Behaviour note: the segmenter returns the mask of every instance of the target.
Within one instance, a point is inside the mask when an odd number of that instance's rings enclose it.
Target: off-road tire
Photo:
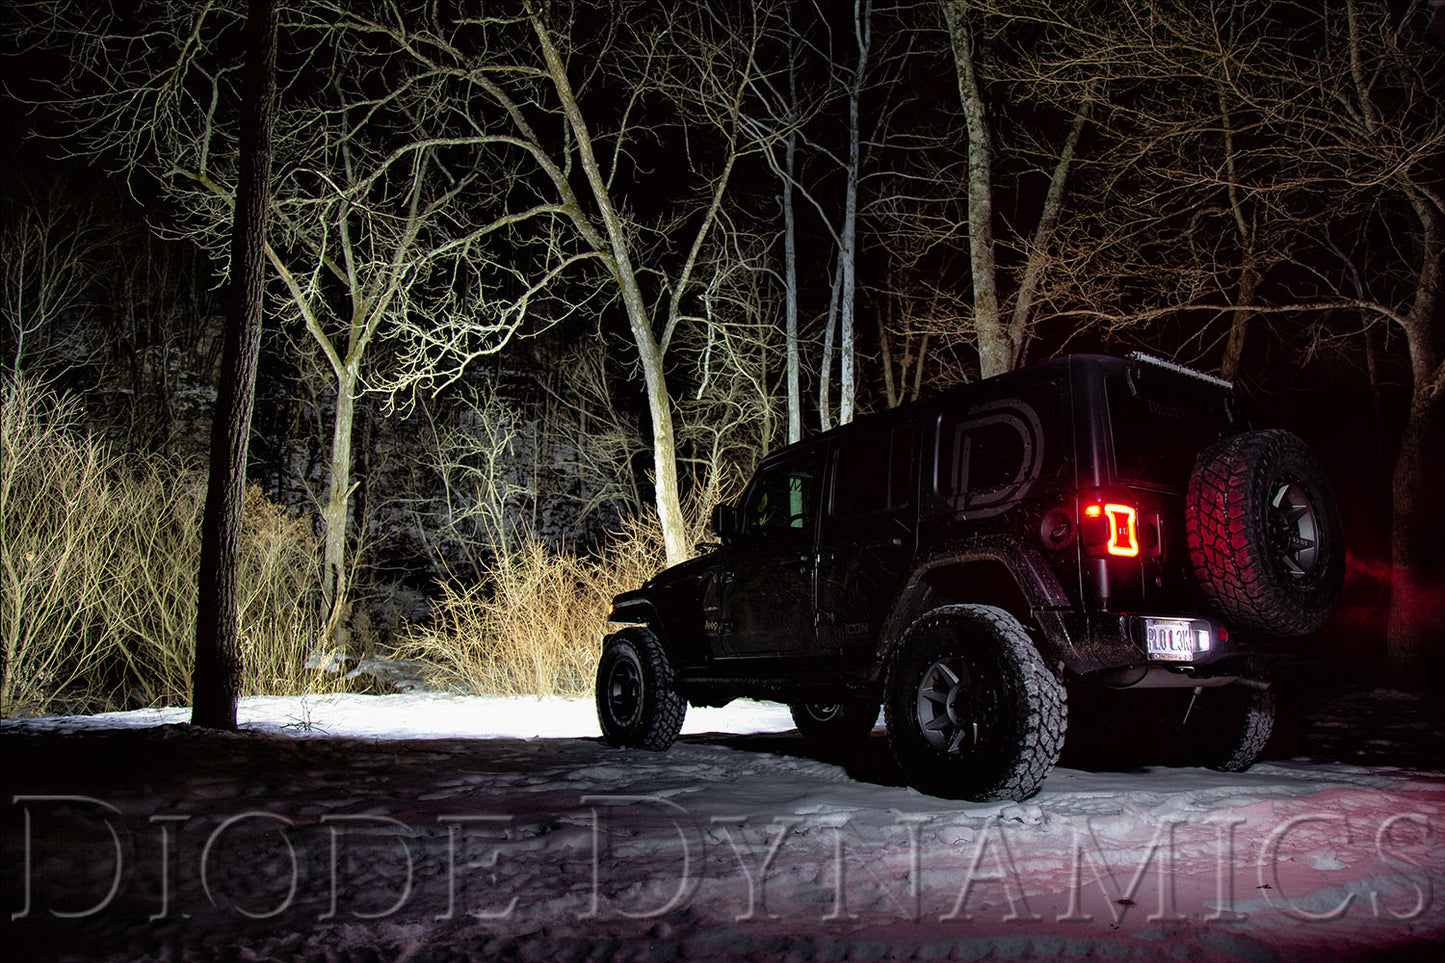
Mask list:
[[[1186,729],[1193,728],[1198,734],[1198,751],[1201,763],[1209,768],[1225,772],[1244,772],[1255,762],[1265,747],[1272,733],[1276,710],[1276,703],[1273,691],[1240,684],[1201,692]]]
[[[929,795],[976,801],[1026,798],[1036,793],[1060,755],[1067,723],[1067,702],[1064,687],[1046,667],[1019,621],[1002,609],[980,605],[948,605],[923,614],[904,633],[889,660],[885,705],[888,736],[893,755],[910,785]]]
[[[639,748],[662,752],[670,747],[681,730],[687,705],[675,689],[675,674],[656,635],[648,628],[630,627],[606,638],[599,663],[595,693],[599,723],[606,742],[621,748]]]
[[[788,706],[798,732],[806,738],[823,744],[842,745],[857,743],[868,737],[876,725],[882,707],[876,701],[854,699],[836,703],[793,703]]]
[[[1185,526],[1191,565],[1204,599],[1233,627],[1276,636],[1303,636],[1322,628],[1338,603],[1344,572],[1344,547],[1338,510],[1323,472],[1305,442],[1284,429],[1249,432],[1220,440],[1200,453],[1190,478],[1185,511]]]

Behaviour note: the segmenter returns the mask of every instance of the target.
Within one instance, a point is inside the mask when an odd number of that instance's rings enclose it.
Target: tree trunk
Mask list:
[[[855,330],[856,292],[857,199],[861,162],[860,99],[869,55],[871,32],[871,4],[854,4],[854,29],[858,50],[858,56],[849,93],[849,152],[845,183],[845,204],[840,241],[839,267],[841,275],[840,329],[839,333],[840,365],[838,423],[848,425],[854,418],[856,390],[856,334]]]
[[[943,0],[943,10],[949,32],[968,135],[968,170],[967,177],[970,260],[973,286],[974,320],[980,364],[980,376],[987,378],[1010,370],[1015,352],[1000,315],[992,225],[993,213],[991,181],[992,145],[983,101],[972,57],[971,38],[967,21],[969,5],[965,0]]]
[[[337,373],[335,407],[329,476],[328,500],[321,512],[325,530],[323,557],[323,602],[328,618],[332,648],[341,655],[351,657],[358,654],[350,652],[348,588],[346,564],[348,525],[350,515],[352,444],[355,413],[355,397],[359,372],[356,366],[350,364]]]
[[[853,104],[854,123],[851,133],[850,163],[847,172],[844,220],[840,239],[839,264],[841,286],[840,295],[840,321],[838,337],[840,359],[838,425],[851,423],[854,415],[856,384],[855,341],[856,261],[857,183],[858,179],[857,162],[858,137],[855,100]]]
[[[603,224],[605,238],[589,227],[589,242],[595,250],[607,250],[613,275],[618,284],[643,371],[652,425],[655,502],[664,539],[667,564],[674,565],[686,560],[692,552],[687,542],[678,481],[671,398],[663,366],[671,326],[660,340],[653,331],[652,321],[632,259],[632,242],[627,228],[613,205],[610,188],[595,157],[591,135],[575,95],[562,58],[541,18],[529,13],[550,78],[561,102],[568,126],[575,139],[575,148]],[[714,220],[735,159],[732,155],[716,188],[712,206],[694,241],[693,256],[701,246],[708,227]],[[692,261],[676,282],[674,298],[681,297]]]
[[[1052,236],[1062,211],[1065,188],[1080,138],[1090,113],[1090,103],[1086,100],[1076,110],[1058,160],[1053,171],[1028,252],[1025,266],[1019,285],[1013,313],[1006,333],[1011,352],[1009,371],[1022,365],[1033,332],[1035,299],[1044,276]]]
[[[831,376],[836,337],[838,308],[841,290],[841,249],[840,247],[839,272],[834,275],[832,283],[829,309],[826,317],[823,346],[819,369],[818,402],[820,431],[828,431],[834,426],[831,399]]]
[[[1256,233],[1252,218],[1248,216],[1239,188],[1240,178],[1237,170],[1234,126],[1226,93],[1221,89],[1219,93],[1220,114],[1224,133],[1227,191],[1230,209],[1242,247],[1240,280],[1229,334],[1219,372],[1222,378],[1232,381],[1236,378],[1242,357],[1248,326],[1253,312],[1248,309],[1253,303],[1262,275],[1257,268]],[[1356,277],[1357,297],[1362,294]]]
[[[270,185],[277,18],[274,0],[251,0],[248,8],[245,95],[240,140],[240,167],[231,249],[231,314],[227,327],[220,389],[213,423],[211,464],[203,526],[198,590],[192,724],[234,730],[242,673],[239,637],[239,606],[237,552],[263,315],[265,234]]]
[[[678,481],[676,451],[670,395],[666,382],[662,354],[653,341],[638,336],[638,343],[652,424],[655,502],[663,535],[668,565],[675,565],[687,559],[692,552],[687,542]]]
[[[1254,312],[1248,307],[1253,304],[1258,286],[1262,278],[1255,266],[1252,253],[1247,253],[1242,270],[1236,306],[1233,312],[1230,331],[1219,371],[1220,377],[1231,382],[1236,378],[1242,357],[1248,325]]]
[[[921,395],[925,364],[927,356],[929,340],[930,335],[926,332],[921,336],[914,364],[913,385],[908,400],[912,402],[917,401]]]
[[[888,330],[888,325],[892,320],[894,299],[891,295],[885,302],[886,318],[884,312],[876,313],[876,319],[879,342],[880,359],[884,378],[885,402],[887,409],[895,408],[899,403],[899,396],[894,376],[892,352]],[[907,355],[905,350],[903,378],[906,382]]]
[[[795,175],[797,136],[795,132],[789,132],[785,142],[785,175],[783,179],[781,200],[784,223],[784,276],[786,320],[785,325],[787,359],[786,380],[788,415],[788,444],[794,444],[802,439],[802,406],[801,395],[796,238],[796,224],[793,179]]]

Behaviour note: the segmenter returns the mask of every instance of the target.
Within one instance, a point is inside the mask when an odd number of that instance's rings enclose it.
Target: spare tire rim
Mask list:
[[[958,656],[950,656],[935,661],[924,673],[917,688],[916,705],[916,719],[922,735],[931,747],[947,754],[958,754],[977,745],[980,736],[978,704],[972,674],[964,659]]]
[[[607,686],[608,704],[615,721],[624,728],[633,725],[640,715],[642,700],[642,682],[640,666],[630,653],[622,653],[614,662],[608,675]]]
[[[1268,522],[1272,555],[1281,571],[1295,579],[1307,579],[1319,570],[1321,555],[1319,514],[1307,488],[1296,478],[1286,476],[1278,482],[1270,502]]]

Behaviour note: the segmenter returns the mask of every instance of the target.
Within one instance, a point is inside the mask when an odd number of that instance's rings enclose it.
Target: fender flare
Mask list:
[[[640,624],[649,626],[661,637],[661,629],[659,613],[655,604],[642,588],[620,594],[613,599],[608,622],[615,624]]]
[[[1013,536],[987,536],[979,538],[937,546],[922,554],[885,620],[879,640],[877,665],[886,665],[904,631],[915,619],[934,606],[926,602],[933,591],[926,581],[930,573],[949,566],[982,563],[995,564],[1008,573],[1029,605],[1026,622],[1042,625],[1047,631],[1029,633],[1044,659],[1051,664],[1070,661],[1065,651],[1073,647],[1062,613],[1073,608],[1068,595],[1040,551]]]

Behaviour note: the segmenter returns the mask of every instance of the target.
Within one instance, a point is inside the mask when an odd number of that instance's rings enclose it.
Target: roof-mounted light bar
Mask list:
[[[1233,383],[1225,379],[1137,351],[1131,353],[1127,356],[1129,360],[1152,365],[1172,372],[1204,381],[1211,384],[1229,389],[1233,389]]]

